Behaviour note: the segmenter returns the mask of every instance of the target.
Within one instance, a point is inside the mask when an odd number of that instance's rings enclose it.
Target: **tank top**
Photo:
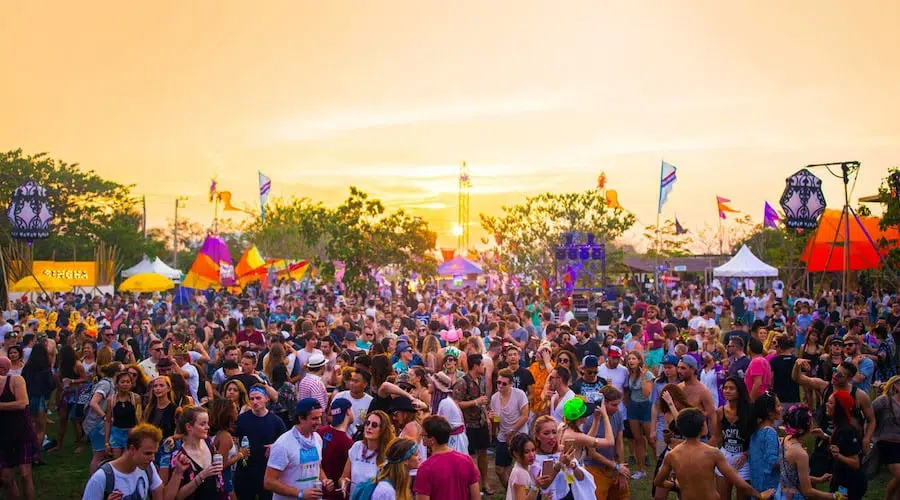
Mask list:
[[[23,442],[27,439],[26,434],[26,417],[25,413],[26,409],[21,410],[7,411],[0,411],[0,428],[5,431],[0,433],[0,441],[8,443],[13,442]],[[13,382],[13,378],[7,375],[5,385],[0,396],[0,402],[4,403],[15,402],[16,398],[11,386]]]
[[[161,429],[163,438],[169,437],[175,434],[175,416],[176,406],[170,402],[167,406],[161,409],[157,407],[152,410],[148,421],[160,429]]]
[[[136,408],[131,398],[130,400],[124,402],[116,400],[113,407],[112,418],[112,426],[119,428],[124,428],[129,429],[135,427],[137,424]]]
[[[721,448],[731,453],[736,454],[746,452],[748,445],[747,437],[742,435],[740,428],[737,424],[729,421],[723,407],[722,414],[722,420],[721,425],[723,437]]]
[[[781,477],[779,489],[785,488],[794,490],[799,493],[800,489],[799,480],[799,474],[795,465],[789,462],[785,457],[785,440],[783,437],[780,442],[778,460],[779,467],[781,471]]]
[[[228,498],[228,494],[225,490],[224,481],[222,474],[207,477],[188,498],[196,500],[224,500]],[[181,480],[182,487],[194,479],[195,476],[202,472],[203,468],[188,454],[182,448],[180,452],[189,459],[191,464],[190,469],[186,470]],[[203,440],[212,455],[216,453],[210,444],[208,440]]]

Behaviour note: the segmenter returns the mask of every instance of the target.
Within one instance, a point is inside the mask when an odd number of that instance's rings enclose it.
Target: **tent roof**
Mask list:
[[[449,276],[473,274],[480,274],[483,272],[482,268],[475,263],[462,257],[456,257],[439,265],[438,270],[439,275],[444,276]]]
[[[876,246],[881,239],[897,242],[900,238],[900,232],[895,228],[880,230],[878,218],[857,216],[851,212],[849,228],[849,243],[846,239],[845,218],[842,210],[826,210],[822,216],[815,232],[808,242],[801,257],[802,261],[807,263],[807,272],[839,272],[844,270],[844,248],[849,249],[849,271],[855,271],[879,268],[881,261],[880,254]]]
[[[167,265],[157,257],[152,261],[145,255],[141,262],[132,267],[121,272],[122,277],[127,278],[134,275],[148,273],[159,274],[171,279],[180,279],[182,275],[181,271],[174,269]]]
[[[726,263],[718,267],[713,270],[713,275],[719,277],[774,277],[778,276],[778,269],[767,264],[754,255],[746,245],[743,245],[734,257]]]

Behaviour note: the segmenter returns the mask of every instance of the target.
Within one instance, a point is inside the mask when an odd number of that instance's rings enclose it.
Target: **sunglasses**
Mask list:
[[[570,360],[569,359],[564,357],[559,359],[558,362],[562,364],[570,364]]]
[[[497,384],[498,387],[510,385],[509,382],[498,381]]]
[[[365,424],[366,427],[370,427],[374,429],[376,429],[380,426],[380,422],[376,421],[366,421]]]

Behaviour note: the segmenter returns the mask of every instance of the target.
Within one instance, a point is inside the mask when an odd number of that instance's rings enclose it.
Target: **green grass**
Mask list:
[[[74,453],[74,438],[70,427],[62,451],[50,454],[44,452],[43,456],[48,465],[34,468],[34,480],[37,499],[55,499],[66,500],[81,499],[83,488],[88,478],[88,471],[91,455],[89,445],[79,454]],[[890,477],[886,469],[882,468],[878,476],[870,482],[866,497],[868,499],[884,499],[885,488]],[[632,499],[651,499],[651,491],[652,477],[648,477],[637,481],[631,481]],[[491,484],[495,490],[500,487],[493,471],[493,456],[489,460]],[[53,438],[56,434],[56,426],[52,425],[47,434]],[[654,467],[647,467],[648,474],[652,474]],[[496,495],[494,499],[504,499],[505,495]],[[828,485],[823,485],[821,489],[826,490]],[[675,495],[670,495],[669,499],[674,499]]]

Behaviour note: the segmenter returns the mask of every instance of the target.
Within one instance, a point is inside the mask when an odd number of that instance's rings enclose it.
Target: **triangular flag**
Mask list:
[[[688,232],[688,230],[684,229],[682,225],[680,223],[676,215],[675,220],[675,234],[678,235],[684,234]]]
[[[763,227],[773,228],[777,228],[777,221],[781,220],[781,218],[773,207],[766,201],[764,204],[764,216]]]
[[[725,212],[738,213],[740,212],[729,207],[726,203],[730,203],[730,199],[725,198],[720,196],[716,196],[719,215],[720,219],[726,219]]]
[[[621,205],[618,200],[618,195],[616,190],[606,190],[605,196],[607,204],[607,208],[620,210],[624,208]]]

